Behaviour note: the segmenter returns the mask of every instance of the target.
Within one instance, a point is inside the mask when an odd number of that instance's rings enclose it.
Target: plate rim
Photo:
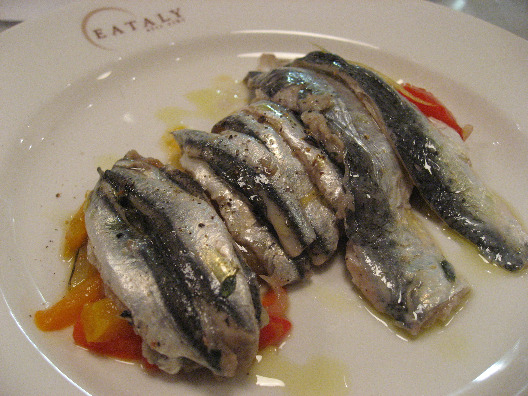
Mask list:
[[[528,41],[499,28],[470,16],[457,13],[435,4],[411,0],[399,3],[402,9],[419,6],[420,12],[433,9],[440,12],[440,18],[448,17],[453,19],[454,23],[467,22],[466,29],[485,33],[484,37],[495,35],[501,40],[501,44],[520,49],[517,61],[521,59],[522,54],[528,54]],[[7,45],[11,48],[26,44],[27,40],[23,37],[38,33],[43,26],[48,26],[64,15],[82,15],[88,9],[114,3],[105,1],[99,1],[90,5],[81,2],[73,4],[33,21],[28,21],[0,34],[0,46]],[[26,350],[32,350],[31,340],[25,336],[23,328],[18,326],[17,319],[12,315],[3,292],[0,287],[3,299],[0,311],[0,318],[2,322],[7,320],[11,326],[10,333],[16,329],[16,339],[25,340]],[[144,50],[150,47],[148,43],[142,42],[138,48],[119,53],[107,53],[95,58],[92,65],[88,66],[91,71],[109,62],[114,62],[120,57],[130,56],[135,52]],[[7,128],[17,125],[21,127],[30,117],[35,108],[33,105],[26,108],[19,108],[19,112],[14,115],[2,114],[1,118],[5,119]],[[524,109],[520,110],[518,105],[513,104],[506,113],[511,117],[519,117],[524,122],[519,129],[524,135],[528,135],[528,126],[526,122],[528,112]],[[0,139],[0,156],[5,167],[5,160],[6,151],[13,143],[13,136],[9,134],[9,130],[5,128]],[[67,82],[65,86],[63,76],[52,83],[47,92],[38,100],[42,101],[44,97],[49,100],[60,92],[60,87],[67,89]],[[51,378],[54,378],[58,369],[53,367],[52,363],[46,362],[46,356],[41,356],[45,359],[39,359],[41,369]],[[156,5],[164,5],[170,3],[166,1],[159,1],[147,6],[132,2],[134,9],[142,11],[143,7],[149,10]],[[485,95],[493,103],[503,99],[504,95],[498,95],[495,89]],[[155,45],[162,46],[170,45],[170,40],[165,36],[160,36]],[[525,96],[528,100],[528,83],[519,85],[521,98]],[[12,76],[0,69],[0,82],[12,81]],[[63,383],[65,390],[72,391],[72,386],[79,390],[67,377]],[[87,69],[80,69],[69,81],[78,81],[77,75],[86,75]],[[395,6],[393,1],[385,0],[378,3],[378,7],[385,6]],[[464,81],[465,72],[460,72],[453,77],[455,81]],[[61,32],[64,36],[64,29],[59,29],[46,34],[60,36]],[[485,70],[486,75],[496,73],[496,67],[490,67]],[[416,58],[418,65],[430,65],[430,60],[424,63],[422,59]],[[3,90],[9,94],[17,87],[9,84],[7,89]],[[240,3],[229,1],[217,2],[226,6]],[[80,50],[81,53],[91,53],[94,49],[90,47]],[[206,7],[208,3],[204,0],[197,3],[200,7]],[[403,50],[398,47],[390,49],[396,54]],[[5,359],[0,359],[0,368],[6,365]],[[496,41],[487,44],[493,47],[498,45]],[[181,1],[177,4],[187,5],[191,2]],[[233,34],[232,30],[222,32],[224,34]],[[0,109],[5,101],[0,99]],[[44,77],[52,76],[55,72],[50,71],[50,74]],[[7,381],[11,386],[15,386],[12,381]],[[213,34],[210,30],[203,34]],[[78,41],[80,37],[76,36],[74,40]],[[22,52],[28,50],[17,48]],[[223,34],[218,29],[217,34]],[[411,57],[416,55],[411,51]],[[25,54],[29,59],[31,54]],[[435,69],[442,69],[441,65]],[[72,21],[69,27],[74,26]],[[23,92],[21,97],[28,93]],[[366,2],[360,6],[365,7]],[[66,59],[64,63],[70,63]],[[510,81],[509,85],[514,85]],[[475,84],[471,83],[470,87]],[[2,381],[6,380],[5,376]]]

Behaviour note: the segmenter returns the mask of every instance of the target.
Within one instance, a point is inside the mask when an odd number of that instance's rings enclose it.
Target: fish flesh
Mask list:
[[[358,65],[348,63],[337,55],[321,52],[313,52],[303,58],[295,60],[292,65],[309,69],[338,80],[356,93],[376,120],[391,142],[405,168],[424,199],[447,225],[474,244],[484,258],[509,271],[516,271],[524,268],[528,259],[528,235],[500,197],[490,191],[474,171],[465,153],[445,134],[431,123],[419,110],[396,91],[377,73]]]
[[[98,269],[106,286],[125,308],[136,332],[143,339],[143,354],[149,361],[170,374],[182,370],[205,366],[218,376],[233,376],[251,365],[257,352],[262,310],[256,277],[243,260],[223,222],[209,202],[201,197],[200,186],[187,175],[130,152],[110,169],[100,173],[100,178],[87,200],[85,216],[91,258]]]
[[[184,154],[180,159],[180,164],[207,192],[211,200],[215,202],[218,210],[235,241],[244,248],[242,252],[249,266],[259,275],[265,275],[272,279],[271,283],[282,286],[288,284],[297,282],[307,277],[310,272],[310,264],[307,257],[303,255],[293,258],[288,256],[273,233],[266,224],[259,220],[252,211],[251,206],[247,200],[214,172],[205,161]]]
[[[181,148],[183,153],[193,158],[198,158],[207,162],[214,172],[227,182],[237,191],[244,195],[251,205],[255,214],[263,221],[269,222],[287,254],[293,258],[301,255],[316,238],[316,234],[301,208],[300,204],[292,193],[290,188],[278,177],[278,164],[273,155],[259,142],[247,135],[232,131],[225,135],[221,135],[195,130],[179,130],[171,133]]]
[[[218,122],[212,129],[213,133],[224,135],[230,135],[232,131],[239,132],[252,137],[262,143],[274,157],[278,165],[275,177],[281,180],[282,184],[288,187],[292,194],[300,204],[301,209],[313,228],[317,238],[308,248],[309,253],[313,264],[320,265],[328,261],[336,251],[339,239],[339,230],[337,226],[337,219],[333,211],[323,199],[317,187],[309,177],[303,165],[295,155],[290,147],[278,131],[287,128],[289,123],[294,121],[293,117],[287,118],[289,114],[284,109],[281,120],[275,120],[272,114],[268,115],[266,110],[271,109],[271,103],[258,103],[248,106]],[[272,124],[268,120],[277,122]]]
[[[247,85],[253,92],[255,100],[264,99],[275,101],[298,113],[309,133],[314,135],[332,155],[333,159],[344,166],[344,190],[353,196],[355,207],[346,211],[345,225],[347,238],[346,264],[354,283],[375,308],[393,318],[397,324],[413,334],[436,320],[445,318],[469,291],[467,283],[457,275],[453,267],[445,258],[433,242],[411,210],[409,200],[412,187],[389,142],[356,94],[338,81],[303,68],[286,66],[263,73],[251,73],[246,79]]]

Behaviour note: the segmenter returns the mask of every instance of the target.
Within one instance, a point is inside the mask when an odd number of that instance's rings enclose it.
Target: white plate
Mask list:
[[[291,292],[291,317],[295,329],[277,356],[266,356],[253,373],[231,381],[146,375],[138,366],[96,357],[72,344],[70,330],[47,334],[36,330],[31,314],[62,297],[69,268],[59,258],[64,219],[76,209],[97,178],[96,166],[107,165],[131,148],[165,159],[159,140],[168,126],[159,118],[159,111],[170,106],[194,111],[185,94],[213,86],[216,78],[224,74],[240,80],[256,63],[256,58],[262,51],[294,56],[322,47],[350,59],[364,62],[387,74],[429,88],[453,110],[461,122],[474,124],[475,130],[467,143],[475,169],[510,203],[524,223],[528,223],[528,80],[527,76],[528,42],[473,18],[422,1],[247,2],[173,1],[167,2],[83,2],[37,20],[17,26],[0,35],[0,158],[2,167],[0,201],[0,286],[6,303],[0,304],[1,325],[0,386],[3,394],[203,394],[359,394],[490,394],[528,391],[528,286],[525,274],[513,276],[479,261],[472,252],[430,225],[449,258],[475,289],[464,307],[446,327],[437,327],[411,341],[376,319],[353,290],[340,260],[314,276],[311,282]],[[211,118],[186,119],[187,126],[206,128],[213,124]],[[263,376],[281,380],[263,384]]]

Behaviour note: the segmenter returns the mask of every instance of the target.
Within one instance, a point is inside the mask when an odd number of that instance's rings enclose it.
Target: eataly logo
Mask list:
[[[112,44],[117,38],[140,32],[149,32],[181,23],[184,19],[180,8],[173,8],[139,17],[127,9],[116,7],[103,7],[91,11],[84,17],[81,26],[83,35],[90,43],[99,48],[107,50],[112,50]]]

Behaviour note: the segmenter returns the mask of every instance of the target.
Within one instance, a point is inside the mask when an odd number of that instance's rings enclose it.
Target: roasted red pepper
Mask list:
[[[288,305],[287,293],[282,287],[274,287],[267,291],[262,298],[262,304],[268,313],[269,317],[269,323],[260,330],[259,349],[262,349],[268,346],[279,346],[282,341],[287,337],[291,330],[292,326],[291,322],[285,317],[287,311]]]
[[[127,361],[135,361],[141,363],[144,368],[151,370],[155,370],[156,366],[149,363],[142,355],[142,340],[140,336],[135,333],[131,324],[126,330],[122,331],[119,335],[108,341],[100,342],[87,342],[82,321],[80,318],[75,324],[73,328],[73,337],[75,344],[87,349],[95,353]]]
[[[291,322],[287,318],[277,316],[269,315],[269,323],[261,329],[260,333],[259,344],[259,349],[262,349],[268,346],[279,346],[282,341],[286,338],[290,331],[292,326]]]
[[[398,89],[400,93],[404,96],[412,103],[417,106],[420,111],[425,115],[439,120],[453,129],[460,135],[463,140],[466,140],[471,132],[471,127],[466,127],[462,128],[457,122],[453,115],[433,94],[422,88],[414,86],[408,83],[403,83]]]

